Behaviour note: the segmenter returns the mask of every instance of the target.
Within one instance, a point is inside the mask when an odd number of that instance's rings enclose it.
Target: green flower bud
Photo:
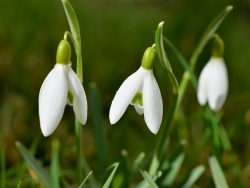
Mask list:
[[[148,47],[144,53],[142,60],[141,67],[142,67],[147,70],[149,70],[153,68],[155,55],[156,53],[154,47],[149,47],[149,49]]]
[[[57,51],[56,60],[57,64],[62,64],[66,65],[70,62],[71,54],[71,48],[69,42],[66,40],[61,40],[61,42],[59,44]]]
[[[213,46],[212,53],[212,57],[219,58],[223,58],[224,54],[224,45],[223,40],[219,37],[220,36],[216,34],[214,37]]]

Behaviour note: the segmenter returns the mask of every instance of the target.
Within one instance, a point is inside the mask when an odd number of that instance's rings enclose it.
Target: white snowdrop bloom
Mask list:
[[[224,103],[227,96],[228,88],[228,79],[227,70],[224,61],[224,59],[220,57],[212,57],[203,69],[200,75],[198,83],[198,91],[197,95],[199,104],[203,106],[204,105],[208,102],[209,105],[212,110],[216,112],[220,110]]]
[[[152,67],[155,54],[155,50],[151,47],[145,51],[142,62],[142,66],[133,74],[126,79],[120,87],[115,96],[112,102],[109,115],[110,120],[111,124],[115,124],[121,117],[124,113],[128,106],[130,104],[134,105],[136,112],[141,115],[144,114],[144,118],[147,125],[151,132],[155,134],[157,133],[160,127],[162,119],[163,112],[163,108],[162,99],[159,87],[156,81],[154,76]]]
[[[67,41],[63,40],[59,45],[57,53],[57,63],[48,75],[44,81],[41,87],[39,95],[39,110],[40,124],[42,132],[44,136],[48,136],[52,134],[58,125],[62,117],[67,101],[71,105],[73,105],[73,109],[77,118],[81,124],[85,124],[87,119],[87,102],[85,92],[81,83],[79,79],[71,67],[70,61],[70,47]]]

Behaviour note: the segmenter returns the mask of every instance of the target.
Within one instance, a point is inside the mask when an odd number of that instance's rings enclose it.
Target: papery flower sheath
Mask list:
[[[212,110],[216,112],[220,110],[224,103],[227,95],[228,89],[228,78],[227,71],[223,58],[218,58],[212,57],[203,69],[200,75],[198,85],[198,100],[199,104],[203,106],[204,105],[208,102],[209,105]]]
[[[61,47],[62,56],[57,56],[57,63],[48,75],[44,81],[41,87],[39,95],[39,112],[40,124],[42,132],[44,136],[48,136],[54,132],[59,123],[61,119],[66,105],[68,100],[68,104],[73,105],[73,109],[77,118],[81,124],[85,124],[87,119],[87,102],[85,92],[81,83],[79,79],[71,67],[70,58],[70,54],[67,58],[67,50],[62,48],[67,48],[68,42],[64,40],[63,41],[64,44],[60,43],[58,49],[58,54]]]
[[[162,99],[159,87],[155,79],[153,72],[152,65],[155,53],[154,48],[148,48],[145,52],[143,57],[142,66],[133,74],[126,79],[120,87],[117,92],[112,102],[109,115],[110,120],[111,124],[115,124],[121,117],[124,113],[128,106],[130,104],[134,105],[136,112],[141,115],[144,114],[144,118],[147,125],[151,132],[155,134],[157,133],[160,127],[162,119],[163,112],[163,108]]]

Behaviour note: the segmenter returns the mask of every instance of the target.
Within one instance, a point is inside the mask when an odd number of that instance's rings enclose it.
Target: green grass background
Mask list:
[[[110,105],[116,91],[125,79],[139,68],[144,50],[154,43],[154,32],[159,22],[164,21],[164,34],[182,53],[188,61],[203,31],[214,17],[227,5],[233,5],[234,7],[217,31],[225,43],[225,61],[228,69],[229,81],[229,89],[228,96],[222,111],[223,115],[222,120],[230,139],[239,164],[241,168],[240,179],[246,186],[250,186],[249,178],[250,148],[250,79],[249,75],[250,67],[250,0],[211,0],[207,1],[189,0],[84,0],[70,0],[79,21],[82,40],[83,74],[85,92],[89,98],[89,84],[93,81],[98,85],[100,96],[102,102],[103,120],[108,141],[108,147],[110,155],[110,164],[117,161],[121,161],[121,149],[127,149],[131,162],[140,152],[145,151],[147,156],[152,154],[158,137],[152,134],[145,125],[143,117],[136,114],[131,105],[117,124],[111,126],[108,117]],[[60,163],[63,168],[74,168],[75,160],[74,114],[71,107],[67,106],[62,120],[54,133],[48,138],[43,137],[39,127],[38,106],[38,98],[39,90],[44,79],[55,64],[56,50],[58,45],[64,34],[69,28],[61,1],[57,0],[0,0],[0,131],[6,147],[6,155],[7,169],[12,169],[23,161],[15,146],[15,141],[19,140],[29,147],[35,139],[39,139],[38,149],[36,153],[36,158],[42,158],[45,166],[50,164],[51,142],[53,138],[58,138],[61,143],[60,154]],[[172,132],[171,144],[173,148],[182,138],[187,140],[187,154],[182,171],[183,175],[198,164],[208,165],[207,159],[209,147],[198,150],[197,146],[205,129],[202,116],[202,110],[198,104],[194,90],[190,83],[182,104],[183,113]],[[94,172],[101,174],[98,169],[95,143],[93,134],[92,115],[89,110],[89,115],[87,123],[83,128],[84,155]],[[168,111],[171,99],[171,84],[159,61],[155,66],[154,72],[160,88],[164,105],[164,115]],[[165,43],[165,48],[176,77],[180,81],[184,71],[169,47]],[[209,59],[211,54],[211,44],[209,43],[198,60],[195,72],[198,77],[202,68]],[[231,187],[235,187],[238,181],[227,161],[227,155],[222,157],[227,179]],[[209,169],[197,184],[209,187],[213,186]],[[73,68],[75,68],[76,57],[73,53],[72,60]],[[8,184],[12,182],[10,177]]]

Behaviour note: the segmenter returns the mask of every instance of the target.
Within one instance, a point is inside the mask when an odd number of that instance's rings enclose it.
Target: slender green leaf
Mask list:
[[[78,44],[77,41],[80,40],[80,29],[76,14],[75,13],[73,8],[69,2],[68,0],[62,0],[62,1],[64,8],[68,21],[72,35],[75,41],[75,44],[77,45],[76,47],[75,45],[76,49],[78,49]],[[75,51],[77,52],[77,50]]]
[[[82,63],[81,46],[81,42],[80,29],[76,14],[75,13],[73,8],[69,2],[68,0],[62,0],[62,3],[66,14],[71,31],[73,37],[75,41],[74,43],[75,47],[75,49],[77,56],[77,75],[82,83]]]
[[[75,127],[76,143],[76,166],[78,167],[76,167],[78,179],[78,183],[80,183],[82,181],[83,177],[83,172],[82,167],[84,166],[83,163],[83,159],[82,161],[83,156],[82,155],[83,151],[82,140],[83,139],[82,136],[82,126],[79,121],[78,122],[76,115],[75,118]]]
[[[17,186],[17,188],[21,188],[21,182],[20,180]]]
[[[85,178],[79,187],[80,188],[84,187],[83,186],[91,175],[92,174],[92,170]]]
[[[108,155],[106,134],[104,128],[102,113],[102,109],[100,97],[97,86],[95,82],[91,82],[90,85],[90,108],[92,115],[92,119],[94,127],[94,133],[97,149],[98,157],[101,171],[104,171],[105,169],[108,165]]]
[[[221,12],[215,18],[209,25],[206,29],[202,35],[200,40],[191,57],[190,64],[191,69],[193,70],[194,68],[199,55],[202,51],[205,46],[208,42],[213,36],[216,31],[222,22],[228,14],[233,8],[233,6],[229,5]]]
[[[133,164],[131,171],[132,174],[134,174],[138,167],[138,163],[140,165],[142,162],[145,156],[145,153],[143,152],[139,154],[135,160],[135,162]]]
[[[53,140],[52,143],[52,152],[51,161],[52,159],[51,166],[51,176],[53,188],[59,188],[60,186],[60,182],[59,173],[60,169],[59,164],[59,146],[60,144],[58,140]]]
[[[131,181],[130,180],[130,179],[132,175],[130,167],[128,154],[127,150],[123,149],[122,148],[121,154],[122,158],[121,159],[121,163],[120,161],[121,165],[120,168],[122,172],[123,173],[118,174],[114,179],[113,181],[114,183],[113,182],[114,187],[129,187]]]
[[[114,178],[115,173],[118,167],[119,163],[115,163],[111,166],[115,166],[112,172],[109,177],[105,183],[102,188],[108,188],[109,187],[111,183],[113,178]]]
[[[63,185],[64,188],[71,188],[71,185],[66,181],[64,177],[61,177],[61,181]]]
[[[184,152],[183,152],[181,153],[180,153],[176,159],[171,163],[170,164],[170,169],[167,175],[162,182],[161,185],[165,186],[169,186],[172,185],[177,176],[182,164],[184,160],[185,156]]]
[[[16,142],[16,146],[23,157],[24,159],[37,176],[42,183],[46,188],[51,188],[52,186],[52,182],[49,174],[41,165],[29,152],[27,148],[21,143],[20,142]]]
[[[200,177],[204,172],[205,171],[205,167],[204,165],[200,165],[198,166],[192,170],[192,171],[188,179],[184,185],[183,184],[182,188],[190,188]]]
[[[100,187],[99,183],[97,182],[94,176],[95,175],[91,175],[89,178],[89,183],[90,187]],[[83,155],[82,158],[83,169],[85,173],[86,174],[87,174],[91,171],[89,166],[87,162],[84,157]]]
[[[216,155],[219,156],[221,155],[221,147],[220,136],[220,132],[218,122],[214,114],[211,110],[209,106],[207,105],[205,105],[203,109],[204,116],[210,124],[212,128],[213,132],[212,131],[213,135],[212,133],[213,138],[213,142],[216,150]]]
[[[153,159],[152,159],[149,172],[151,176],[157,175],[156,174],[157,170],[158,170],[163,162],[164,158],[165,155],[168,148],[169,137],[170,135],[173,123],[176,110],[178,103],[178,95],[173,94],[172,97],[172,99],[170,109],[166,117],[167,117],[167,120],[165,125],[163,125],[163,130],[161,130],[159,139],[158,139],[154,154]]]
[[[216,157],[214,156],[210,156],[209,159],[209,164],[211,171],[212,175],[216,188],[229,188],[229,187],[225,178],[224,174]]]
[[[222,145],[225,151],[230,152],[232,151],[232,147],[230,141],[230,140],[225,129],[223,125],[221,125],[219,126],[220,132],[220,137]]]
[[[160,22],[158,26],[155,35],[155,45],[156,51],[160,60],[161,63],[164,69],[167,71],[171,81],[173,88],[173,93],[178,95],[179,89],[178,83],[174,75],[170,64],[165,51],[164,49],[163,40],[163,33],[162,35],[163,30],[163,26],[164,22]]]
[[[143,177],[150,186],[152,188],[158,188],[157,184],[155,182],[147,171],[145,170],[138,164],[139,170],[140,168],[140,173],[141,173]]]
[[[18,183],[22,178],[24,174],[27,167],[27,163],[24,161],[23,161],[20,168],[19,169],[17,174],[16,172],[16,182]],[[40,143],[41,136],[37,136],[32,142],[31,146],[29,150],[32,155],[34,155],[36,152],[38,147],[39,141]]]
[[[188,72],[191,77],[191,81],[195,90],[197,90],[198,84],[197,78],[196,77],[194,73],[191,69],[187,61],[186,60],[174,45],[165,37],[163,37],[164,42],[166,42],[173,51],[175,54],[177,58],[185,70],[188,71]]]

